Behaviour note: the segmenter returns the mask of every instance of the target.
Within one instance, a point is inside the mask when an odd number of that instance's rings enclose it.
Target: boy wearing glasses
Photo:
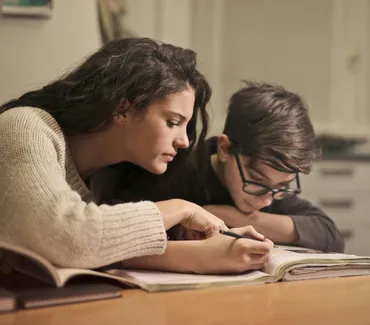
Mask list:
[[[197,173],[192,178],[193,187],[188,188],[186,198],[202,205],[210,212],[223,219],[229,227],[236,227],[251,225],[258,231],[276,243],[297,245],[325,251],[344,252],[344,242],[334,222],[319,209],[308,202],[297,197],[301,190],[299,179],[299,173],[309,174],[313,161],[319,153],[316,143],[316,137],[305,104],[297,94],[287,91],[283,87],[264,83],[248,83],[245,87],[233,94],[228,104],[228,113],[223,132],[220,136],[208,139],[202,157],[203,163],[198,163]],[[188,232],[187,237],[195,236]]]

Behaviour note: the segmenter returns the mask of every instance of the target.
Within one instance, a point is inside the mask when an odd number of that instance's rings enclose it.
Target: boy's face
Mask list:
[[[218,157],[223,166],[222,171],[222,180],[230,195],[233,200],[236,207],[241,211],[245,213],[252,213],[270,205],[273,199],[271,192],[258,196],[246,193],[243,190],[243,183],[237,163],[235,155],[228,152],[228,145],[222,146],[222,140],[219,139],[219,144]],[[277,170],[267,165],[262,160],[257,160],[252,166],[248,166],[249,158],[240,154],[239,157],[246,180],[264,185],[274,189],[282,189],[288,187],[290,183],[295,184],[295,179],[296,175],[291,173],[285,173]],[[257,188],[258,186],[250,185],[253,191],[252,187]],[[248,191],[248,186],[246,188]]]

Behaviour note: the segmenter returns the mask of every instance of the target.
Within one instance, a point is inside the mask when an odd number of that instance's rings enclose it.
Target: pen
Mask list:
[[[262,240],[243,235],[240,235],[236,233],[228,231],[220,230],[220,233],[225,235],[239,239],[241,238],[254,240],[261,241],[262,241]]]
[[[248,236],[242,235],[240,235],[236,233],[228,231],[220,230],[220,233],[225,235],[239,239],[242,238],[247,239],[254,240],[262,242],[264,240],[261,240],[257,238],[253,238]],[[275,244],[274,247],[277,247]]]

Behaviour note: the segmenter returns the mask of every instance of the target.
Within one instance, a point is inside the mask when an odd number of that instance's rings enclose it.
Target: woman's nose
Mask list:
[[[181,148],[185,148],[189,147],[189,141],[186,131],[185,133],[181,135],[181,136],[176,139],[176,147]]]

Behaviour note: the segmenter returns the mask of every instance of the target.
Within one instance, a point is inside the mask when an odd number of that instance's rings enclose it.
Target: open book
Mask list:
[[[247,285],[285,281],[347,276],[370,275],[370,257],[362,257],[354,255],[338,254],[326,254],[302,248],[279,246],[273,249],[270,262],[260,271],[252,271],[235,275],[208,275],[186,274],[168,272],[135,270],[128,270],[117,268],[109,268],[103,271],[97,271],[84,269],[60,268],[53,265],[43,257],[29,250],[0,241],[0,270],[6,272],[14,269],[19,272],[27,274],[62,288],[68,281],[79,276],[92,276],[110,279],[134,287],[139,287],[149,292],[203,288],[225,286],[234,286]]]

